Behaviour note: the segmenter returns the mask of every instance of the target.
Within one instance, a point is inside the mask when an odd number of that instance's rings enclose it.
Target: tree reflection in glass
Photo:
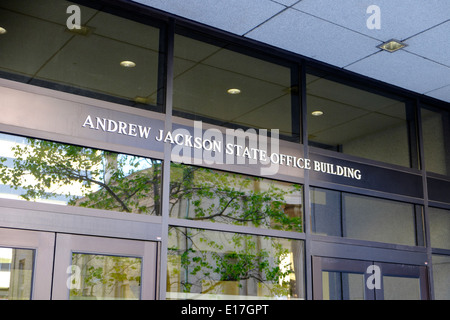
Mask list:
[[[201,221],[216,222],[270,229],[303,232],[302,213],[302,185],[276,181],[257,177],[253,177],[186,165],[171,163],[170,202],[170,217]]]
[[[173,227],[169,231],[167,298],[172,299],[228,299],[234,296],[247,296],[253,298],[280,299],[296,299],[303,298],[304,285],[303,278],[303,241],[253,235]]]
[[[24,139],[5,135],[1,135],[1,140],[2,155],[7,156],[0,158],[0,177],[2,184],[11,188],[6,192],[10,198],[14,193],[20,199],[32,201],[50,201],[61,204],[124,212],[129,212],[152,215],[160,215],[160,197],[161,161],[152,159],[109,152],[89,148],[34,139]]]
[[[109,299],[136,300],[140,299],[141,285],[141,275],[142,259],[133,257],[111,256],[76,253],[72,253],[72,269],[75,269],[74,278],[72,281],[70,291],[70,299]]]

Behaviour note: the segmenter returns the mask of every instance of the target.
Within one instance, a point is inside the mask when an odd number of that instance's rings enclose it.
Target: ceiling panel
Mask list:
[[[85,34],[70,32],[66,26],[67,15],[66,8],[72,2],[43,0],[38,1],[41,6],[36,5],[37,1],[27,6],[28,0],[1,0],[0,5],[0,23],[8,31],[0,37],[0,70],[29,77],[28,82],[32,84],[44,82],[52,87],[56,83],[66,85],[74,90],[84,89],[90,92],[101,93],[130,100],[148,98],[148,103],[156,103],[158,69],[159,29],[81,6],[81,19],[89,31]],[[119,63],[124,60],[130,60],[136,62],[136,68],[122,68]]]
[[[134,0],[141,3],[236,34],[241,35],[314,59],[404,88],[421,93],[429,93],[430,96],[450,102],[450,95],[448,87],[450,80],[449,74],[450,44],[448,36],[450,32],[450,0],[379,0],[375,2],[371,0],[250,0],[216,1],[184,0]],[[405,40],[408,46],[400,53],[391,54],[380,51],[376,46],[392,38]],[[366,10],[372,5],[377,5],[380,10],[380,29],[369,29],[366,22],[374,12]]]
[[[410,90],[423,94],[448,85],[450,81],[450,68],[436,63],[428,59],[403,51],[399,51],[394,53],[380,52],[357,62],[348,67],[349,70],[366,75],[375,79],[380,80]]]
[[[379,111],[398,103],[398,101],[380,95],[356,88],[323,78],[319,78],[313,75],[307,74],[307,79],[308,83],[306,88],[308,97],[318,97],[339,103],[340,104],[350,106],[372,112]]]
[[[225,1],[209,0],[162,0],[138,0],[137,2],[187,18],[202,23],[240,35],[244,34],[273,16],[285,8],[284,6],[276,2],[269,0],[229,0]]]
[[[285,87],[255,78],[251,78],[246,75],[212,67],[203,64],[199,64],[174,79],[174,107],[175,109],[209,117],[209,118],[224,119],[230,121],[237,118],[246,113],[286,94]],[[237,95],[229,95],[226,90],[232,88],[238,88],[242,90],[241,94]]]
[[[16,12],[21,13],[25,15],[38,17],[44,20],[65,26],[65,24],[68,14],[66,13],[69,3],[65,1],[60,1],[56,2],[53,0],[35,0],[31,1],[27,0],[0,0],[0,7]],[[92,16],[96,14],[98,10],[91,9],[87,7],[83,7],[82,15],[80,16],[81,24],[83,24],[90,20]]]
[[[287,94],[280,97],[259,106],[251,110],[243,110],[244,112],[232,121],[239,125],[250,128],[254,127],[256,122],[261,128],[272,129],[278,129],[280,134],[288,136],[292,135],[292,122],[291,117],[287,116],[292,112],[291,107],[290,95]]]
[[[66,84],[77,87],[84,88],[131,99],[138,97],[147,97],[156,93],[157,83],[157,73],[151,71],[158,69],[158,53],[144,48],[92,34],[87,37],[75,37],[65,45],[64,49],[55,54],[41,69],[37,75],[38,78]],[[137,68],[123,68],[118,63],[123,60],[130,60],[136,62]]]
[[[450,85],[443,87],[436,90],[431,91],[426,93],[428,96],[445,101],[446,101],[450,102]]]
[[[291,9],[287,9],[256,29],[247,34],[247,37],[260,41],[297,53],[328,63],[341,67],[345,66],[371,54],[379,50],[377,47],[381,42],[339,26],[295,10]]]
[[[331,22],[344,27],[369,36],[384,42],[392,38],[403,40],[430,28],[449,19],[450,7],[450,1],[446,0],[379,0],[375,1],[371,0],[302,0],[293,6],[293,8]],[[380,29],[369,29],[366,22],[373,14],[373,10],[367,10],[371,5],[375,5],[379,8],[380,18]]]
[[[1,37],[0,66],[1,70],[16,72],[28,76],[33,76],[54,54],[57,51],[70,39],[71,34],[65,31],[64,27],[46,21],[38,18],[9,11],[0,8],[0,20],[3,27],[8,31]],[[35,49],[40,46],[39,52]],[[39,45],[45,43],[44,47]]]
[[[450,19],[446,22],[417,35],[407,40],[408,47],[404,50],[413,53],[442,64],[450,68]],[[450,18],[450,8],[448,11],[448,15]],[[450,79],[448,79],[449,83],[450,85]]]

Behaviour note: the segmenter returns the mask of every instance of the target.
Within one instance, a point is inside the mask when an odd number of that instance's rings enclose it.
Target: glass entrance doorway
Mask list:
[[[321,257],[313,257],[313,281],[314,299],[321,300],[424,300],[428,299],[428,293],[427,272],[426,267],[422,266],[400,264],[384,263],[369,261],[341,259]]]
[[[88,299],[151,300],[156,298],[157,243],[153,242],[66,234],[23,230],[4,229],[0,228],[0,299],[23,300],[33,299],[38,300],[56,299],[61,300]]]

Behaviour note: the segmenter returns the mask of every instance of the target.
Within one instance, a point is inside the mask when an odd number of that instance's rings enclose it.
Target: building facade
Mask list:
[[[6,299],[410,299],[450,299],[450,104],[407,91],[254,41],[250,41],[134,3],[123,1],[4,0],[0,4],[0,111],[0,275],[0,295]]]

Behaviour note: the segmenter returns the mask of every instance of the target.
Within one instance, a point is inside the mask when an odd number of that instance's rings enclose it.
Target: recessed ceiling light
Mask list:
[[[78,35],[87,36],[92,33],[93,29],[89,27],[83,26],[77,26],[79,27],[70,28],[66,29],[70,32]]]
[[[122,67],[131,68],[135,67],[136,65],[136,63],[132,61],[124,60],[126,61],[121,61],[120,64]]]
[[[236,88],[230,88],[232,89],[228,89],[227,92],[228,93],[234,95],[240,94],[241,92],[241,90]]]
[[[317,110],[312,112],[311,111],[311,115],[316,116],[321,116],[325,113],[323,111]]]
[[[407,46],[407,45],[403,43],[400,41],[393,39],[390,40],[378,46],[380,49],[390,52],[394,52]]]
[[[134,98],[134,101],[141,104],[149,104],[151,103],[151,99],[147,97],[144,97],[138,96]]]
[[[0,28],[0,35],[3,34],[7,33],[7,30],[5,28],[1,27]]]

